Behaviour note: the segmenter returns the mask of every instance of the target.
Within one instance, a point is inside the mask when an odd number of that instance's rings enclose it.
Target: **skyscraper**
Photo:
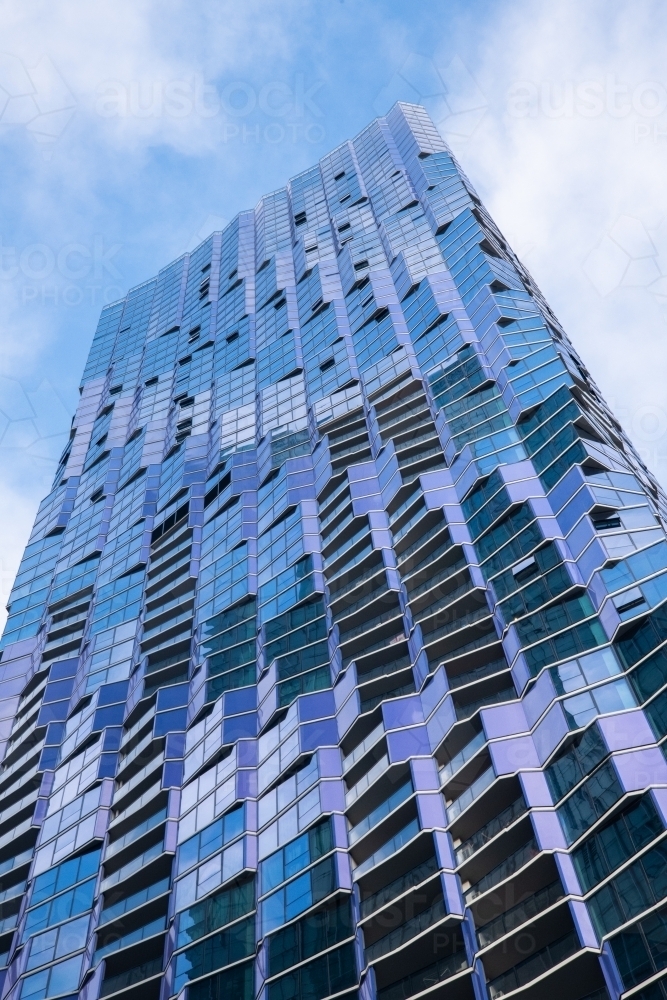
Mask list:
[[[0,938],[6,1000],[117,997],[129,1000],[325,1000],[479,1000],[496,997],[665,1000],[660,976],[667,965],[667,604],[667,504],[529,274],[516,258],[422,107],[399,104],[360,133],[102,313],[81,384],[80,404],[50,493],[42,503],[13,589],[1,651]]]

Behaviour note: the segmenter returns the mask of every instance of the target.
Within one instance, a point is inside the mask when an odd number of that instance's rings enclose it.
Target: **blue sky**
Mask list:
[[[534,275],[644,458],[667,485],[667,350],[667,73],[664,56],[667,28],[663,3],[645,0],[574,3],[464,0],[207,0],[100,0],[93,5],[66,0],[5,0],[0,18],[0,464],[0,600],[4,603],[39,500],[48,490],[76,403],[78,382],[102,303],[120,296],[318,158],[399,99],[424,102],[507,237]]]

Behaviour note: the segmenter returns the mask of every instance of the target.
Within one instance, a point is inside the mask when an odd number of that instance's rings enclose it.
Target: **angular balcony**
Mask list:
[[[475,899],[501,883],[521,869],[541,852],[536,841],[533,837],[499,864],[476,883],[464,892],[466,904],[470,905]]]
[[[385,836],[395,828],[401,827],[409,814],[414,812],[414,803],[412,799],[414,792],[412,782],[410,777],[369,813],[349,828],[348,833],[348,840],[351,848],[358,843],[363,842],[363,853],[368,853],[369,845],[372,850],[376,844],[380,844]],[[368,836],[372,831],[373,837]]]
[[[522,794],[521,785],[517,777],[513,775],[500,777],[493,781],[472,800],[465,809],[460,810],[457,816],[450,820],[449,827],[455,846],[473,838],[487,825],[491,826],[494,820]],[[483,872],[473,877],[474,882]],[[448,817],[451,817],[451,810],[448,810]],[[489,863],[486,870],[494,865]],[[500,857],[506,855],[502,851]]]
[[[380,425],[383,440],[389,440],[393,435],[388,435],[389,430],[401,434],[401,425],[408,427],[419,425],[424,421],[432,419],[430,409],[424,396],[412,405],[404,407],[399,404],[394,408],[386,411],[383,416],[378,418]]]
[[[152,882],[168,876],[171,872],[173,854],[165,854],[163,841],[160,840],[122,866],[105,875],[101,884],[100,891],[105,893],[114,887],[122,885],[127,879],[132,878],[134,887],[145,880]],[[105,874],[107,868],[105,863]]]
[[[403,546],[400,542],[395,545],[399,567],[403,576],[407,580],[414,574],[423,570],[438,558],[455,546],[451,538],[448,525],[444,519],[440,518],[429,528],[413,541],[409,541]]]
[[[496,776],[493,767],[489,766],[462,794],[452,801],[447,803],[447,813],[450,824],[454,822],[461,813],[465,810],[496,780]]]
[[[453,955],[450,955],[409,974],[387,986],[377,989],[377,1000],[409,1000],[413,997],[419,996],[429,1000],[438,1000],[445,997],[449,1000],[473,1000],[474,994],[469,975],[457,979],[453,979],[468,969],[468,962],[464,949]]]
[[[447,623],[460,618],[468,612],[479,607],[484,594],[471,581],[467,571],[449,580],[452,586],[440,588],[435,585],[435,592],[429,591],[423,595],[421,600],[410,601],[410,607],[415,618],[420,624],[424,633],[431,633],[441,623]]]
[[[486,948],[533,920],[563,898],[563,889],[559,878],[533,893],[524,900],[506,911],[494,920],[478,928],[478,939],[481,947]]]
[[[456,856],[457,864],[461,865],[501,832],[508,828],[520,817],[526,815],[527,807],[522,794],[508,806],[486,823],[456,849]]]
[[[448,663],[446,670],[450,689],[454,690],[487,678],[509,670],[507,662],[504,657],[500,657],[473,667],[466,671],[456,674],[451,671],[451,667]]]
[[[366,437],[366,441],[361,441],[357,444],[351,443],[346,447],[339,450],[335,454],[331,453],[331,463],[332,471],[334,475],[341,470],[346,469],[351,465],[370,460],[372,457],[370,443]]]
[[[385,874],[383,862],[393,858],[394,864],[386,866],[387,870],[392,871],[397,862],[394,856],[401,852],[403,848],[416,838],[420,832],[419,820],[415,817],[382,844],[368,857],[353,868],[353,877],[356,882],[377,867],[383,865],[383,873],[375,873],[380,882]]]
[[[365,593],[375,588],[375,583],[367,588],[363,586],[367,581],[381,573],[386,581],[385,569],[381,550],[375,549],[371,546],[358,565],[343,571],[338,576],[327,577],[332,612],[335,616],[339,611],[344,612],[346,605],[363,599]],[[370,558],[369,552],[373,554],[373,558]]]
[[[576,932],[572,930],[557,940],[546,946],[539,951],[488,983],[489,995],[492,1000],[512,994],[521,988],[567,960],[577,953],[581,947]],[[548,990],[547,984],[543,983],[543,989]]]
[[[121,994],[128,1000],[151,1000],[158,997],[161,978],[162,962],[162,954],[133,967],[110,975],[105,975],[100,991],[100,996],[105,998]]]
[[[387,755],[385,754],[346,792],[346,807],[353,805],[361,795],[375,783],[385,772],[389,766],[389,760]]]
[[[446,547],[441,558],[435,558],[427,563],[426,567],[417,569],[410,577],[404,577],[410,603],[415,611],[425,609],[432,603],[434,596],[441,597],[446,595],[453,599],[453,594],[464,583],[469,583],[468,563],[464,557],[452,558],[457,555],[458,547]],[[431,595],[430,593],[437,586],[439,590],[439,595]],[[448,582],[449,586],[443,586],[444,582]],[[462,574],[465,570],[465,580]]]
[[[456,657],[485,645],[496,643],[498,640],[490,610],[486,607],[479,607],[427,633],[422,628],[423,644],[430,663],[434,668],[445,658]]]
[[[446,918],[447,912],[444,900],[441,896],[427,908],[417,915],[407,920],[398,927],[385,935],[365,949],[365,961],[369,964],[374,963],[389,953],[394,952],[410,941]]]
[[[343,772],[349,787],[364,770],[361,763],[364,757],[384,739],[384,724],[380,723],[360,742],[351,749],[343,758]],[[378,754],[374,755],[373,760],[378,759],[385,745],[384,742]]]
[[[399,633],[404,637],[402,610],[395,591],[386,591],[379,600],[344,620],[344,632],[340,622],[338,644],[342,653],[344,665],[375,648],[381,648],[376,644],[385,638],[389,638]],[[373,641],[369,642],[368,633],[372,633]]]
[[[437,446],[418,450],[407,450],[403,452],[398,462],[403,483],[413,482],[422,473],[446,467],[446,463],[439,440]]]
[[[446,763],[439,768],[439,774],[442,788],[446,786],[454,775],[458,773],[468,761],[472,759],[486,744],[487,740],[484,731],[480,731],[456,754]]]
[[[370,538],[370,526],[368,522],[368,518],[364,513],[351,519],[351,530],[345,532],[345,536],[342,540],[338,535],[336,545],[328,547],[323,557],[324,561],[324,566],[327,571],[327,576],[336,576],[339,564],[344,565],[360,552],[359,541]]]
[[[384,603],[389,603],[392,609],[396,601],[397,593],[388,588],[385,573],[377,574],[377,579],[373,586],[366,589],[366,592],[357,599],[341,608],[334,611],[335,619],[342,634],[359,623],[363,623],[366,619],[374,617],[373,612],[377,611],[376,603],[384,597]]]
[[[334,525],[322,541],[322,551],[325,562],[330,564],[345,547],[352,544],[360,537],[370,530],[366,514],[357,515],[351,507],[345,517]]]
[[[424,861],[419,862],[406,872],[391,881],[380,889],[363,898],[361,905],[361,913],[362,921],[381,910],[406,894],[412,889],[423,884],[439,873],[439,862],[433,853]]]
[[[328,512],[326,517],[320,517],[320,529],[323,547],[330,545],[335,538],[354,520],[355,516],[350,493],[346,490],[340,494],[340,499],[333,508],[327,508]]]
[[[393,617],[381,630],[382,636],[378,638],[377,633],[380,629],[370,633],[363,632],[362,645],[354,647],[354,656],[350,655],[350,660],[354,659],[357,665],[358,675],[365,674],[381,664],[387,662],[387,656],[394,660],[406,655],[408,647],[404,627],[404,620],[402,612]]]
[[[415,692],[415,687],[414,680],[396,687],[392,687],[380,693],[366,699],[361,699],[360,703],[361,713],[364,714],[371,712],[384,701],[390,698],[402,697]]]
[[[508,669],[507,676],[497,676],[491,684],[485,685],[488,690],[472,700],[468,701],[456,696],[453,700],[457,719],[461,721],[471,719],[481,708],[514,700],[518,697],[513,683],[507,685],[507,681],[512,682],[511,674]]]
[[[346,511],[352,500],[347,483],[346,483],[343,488],[333,495],[327,501],[320,503],[320,514],[319,519],[321,532],[324,534],[325,530],[340,516]]]
[[[139,823],[117,839],[110,842],[106,851],[106,859],[109,860],[120,857],[124,858],[129,854],[140,853],[136,849],[139,844],[147,846],[152,843],[162,839],[162,827],[167,817],[167,810],[164,806],[156,812]]]
[[[97,965],[101,960],[112,953],[117,952],[162,933],[166,930],[166,916],[161,916],[127,933],[120,934],[120,936],[110,936],[109,942],[96,948],[93,959],[93,965]]]

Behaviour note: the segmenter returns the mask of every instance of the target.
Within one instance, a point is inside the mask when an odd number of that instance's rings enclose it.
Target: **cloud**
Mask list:
[[[17,56],[10,53],[0,53],[0,126],[24,126],[36,141],[46,145],[56,141],[67,126],[75,111],[76,101],[51,60],[45,56],[32,68],[28,68]]]
[[[393,74],[387,85],[380,90],[373,104],[376,114],[384,114],[397,101],[423,104],[444,138],[451,141],[470,138],[483,118],[487,108],[487,99],[480,89],[470,71],[457,53],[449,61],[438,64],[432,59],[412,52],[403,63],[399,72]]]
[[[480,48],[473,62],[475,77],[490,103],[486,116],[468,143],[452,143],[475,186],[506,236],[526,263],[647,464],[667,484],[666,326],[667,260],[667,74],[664,67],[664,31],[652,29],[660,23],[660,6],[651,2],[580,5],[566,1],[555,6],[525,2],[508,5],[483,30]],[[463,58],[470,66],[471,54],[464,52]]]

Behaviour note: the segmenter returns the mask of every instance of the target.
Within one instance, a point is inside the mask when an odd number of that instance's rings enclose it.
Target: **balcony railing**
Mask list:
[[[331,584],[345,575],[347,571],[347,567],[328,581],[331,595],[331,603],[334,604],[347,594],[356,589],[359,585],[380,572],[386,570],[382,561],[381,561],[358,575],[350,578],[344,585],[336,590],[331,588]],[[364,553],[365,556],[373,548],[370,545]],[[375,550],[378,554],[381,560],[380,550]]]
[[[529,841],[493,869],[465,892],[466,904],[470,904],[473,900],[515,873],[540,853],[536,840],[532,837]]]
[[[392,534],[396,542],[403,538],[410,530],[424,518],[429,511],[425,506],[421,505],[417,511],[405,522],[398,529],[392,529]],[[413,503],[414,497],[411,500]]]
[[[329,512],[325,517],[325,519],[337,509],[340,507],[339,499],[343,493],[348,493],[348,499],[352,499],[349,495],[349,482],[345,476],[341,485],[325,500],[319,502],[319,506],[320,512],[329,507]]]
[[[138,825],[129,830],[126,834],[110,843],[107,852],[107,857],[114,856],[125,847],[132,843],[151,830],[158,826],[166,819],[167,811],[165,807],[149,817]]]
[[[576,933],[572,931],[567,934],[488,983],[491,1000],[504,996],[525,985],[573,955],[579,950],[580,946]]]
[[[162,916],[139,928],[124,935],[97,949],[94,955],[93,964],[95,965],[103,958],[109,954],[129,946],[163,931],[166,925],[166,917]]]
[[[323,535],[323,548],[327,548],[332,541],[337,538],[341,531],[351,523],[358,516],[354,512],[353,508],[335,527],[327,536],[325,539]]]
[[[412,433],[409,439],[398,443],[394,442],[396,453],[398,454],[405,449],[413,447],[427,440],[434,440],[439,442],[438,435],[434,425],[432,425],[432,429],[416,435]]]
[[[389,760],[386,754],[364,775],[358,780],[356,784],[349,789],[346,794],[346,807],[348,807],[384,773],[389,767]]]
[[[387,589],[386,580],[381,581],[381,585],[371,592],[343,609],[336,618],[340,629],[345,620],[359,610],[372,604],[376,599],[382,595],[386,595],[391,592]]]
[[[101,889],[104,893],[110,888],[123,881],[128,877],[140,870],[163,853],[164,849],[163,841],[160,841],[150,847],[140,855],[129,862],[105,878],[102,883]]]
[[[492,765],[487,770],[480,775],[457,799],[447,805],[447,813],[450,823],[466,808],[478,797],[482,794],[485,790],[495,779],[495,773]]]
[[[445,567],[436,574],[431,574],[424,582],[409,590],[409,599],[413,600],[421,594],[431,589],[437,584],[456,575],[462,569],[467,568],[468,564],[466,558],[461,558]],[[450,597],[453,592],[448,592],[446,596]],[[470,586],[469,582],[466,586]]]
[[[406,977],[394,984],[377,992],[378,1000],[405,1000],[434,986],[441,982],[446,980],[468,967],[466,955],[464,951],[446,958]]]
[[[328,582],[332,582],[345,573],[349,572],[353,567],[357,565],[372,552],[375,551],[371,540],[360,549],[348,560],[343,562],[340,567]],[[370,529],[366,527],[350,540],[350,544],[344,543],[336,552],[331,554],[328,560],[325,560],[325,570],[330,569],[331,565],[337,561],[342,554],[347,554],[350,548],[360,540],[364,534],[370,536]]]
[[[439,769],[441,784],[445,784],[466,762],[474,756],[481,747],[485,745],[486,741],[486,736],[484,731],[480,731],[466,746],[447,763]]]
[[[331,463],[332,467],[335,467],[339,461],[359,454],[366,451],[370,452],[370,443],[366,441],[361,443],[334,453],[330,451]]]
[[[456,849],[456,861],[460,865],[502,830],[510,826],[516,818],[526,813],[527,807],[524,798],[520,796],[500,813],[489,821]]]
[[[4,918],[0,920],[0,934],[3,934],[10,930],[14,929],[18,922],[18,918],[19,914],[15,913]]]
[[[351,827],[348,834],[350,844],[354,844],[413,794],[412,782],[410,779],[356,825]]]
[[[367,751],[383,736],[385,731],[383,722],[382,722],[372,730],[361,743],[350,752],[347,756],[343,758],[343,772],[346,773],[356,762],[362,758]]]
[[[386,663],[382,664],[362,673],[358,674],[358,684],[364,684],[381,676],[387,676],[411,666],[411,659],[409,655],[405,655],[396,658]]]
[[[455,705],[456,716],[458,721],[470,718],[479,709],[483,707],[500,703],[506,701],[515,700],[517,696],[514,686],[489,694],[463,705]]]
[[[477,667],[471,670],[461,674],[448,677],[450,689],[455,689],[505,670],[509,669],[508,665],[504,657],[503,657]]]
[[[380,425],[380,431],[383,437],[388,429],[398,424],[403,422],[407,419],[418,414],[422,416],[430,416],[430,411],[425,399],[424,402],[416,406],[406,409],[397,417],[395,417],[385,423],[384,420]]]
[[[399,566],[403,563],[416,551],[424,545],[431,539],[438,534],[447,529],[447,523],[443,520],[438,522],[400,553],[399,558]],[[451,539],[447,530],[447,540],[426,556],[405,576],[406,581],[410,579],[415,573],[422,570],[447,550],[453,547],[455,543]]]
[[[485,947],[532,919],[563,897],[561,882],[557,880],[535,893],[522,902],[511,908],[494,920],[478,929],[478,936],[481,947]]]
[[[372,711],[375,708],[384,700],[414,693],[415,689],[414,681],[411,681],[406,684],[361,701],[360,705],[362,714]]]
[[[158,957],[138,966],[117,975],[104,980],[101,987],[100,996],[103,997],[119,991],[144,980],[156,975],[161,972],[162,966],[162,958]]]
[[[483,619],[490,618],[491,612],[487,605],[475,611],[464,614],[453,621],[427,634],[424,634],[424,643],[427,645],[437,640],[471,625],[475,624]]]
[[[27,862],[32,860],[33,854],[33,849],[29,849],[19,854],[0,863],[0,876],[11,870],[18,867]]]
[[[344,632],[340,632],[339,645],[342,646],[359,636],[370,630],[382,625],[402,615],[402,611],[398,602],[364,622]]]
[[[17,883],[0,892],[0,903],[4,903],[8,900],[16,897],[22,895],[26,887],[26,881]]]
[[[398,632],[397,634],[380,639],[361,648],[356,650],[353,654],[348,654],[347,659],[349,663],[353,660],[358,661],[363,657],[382,649],[401,643],[407,643],[407,638],[404,632]],[[395,623],[397,627],[399,623],[398,619]],[[404,624],[401,618],[400,625]],[[345,642],[349,641],[346,638]]]
[[[440,898],[426,910],[406,922],[365,949],[365,958],[367,962],[372,962],[401,946],[436,923],[447,915],[444,899]]]
[[[412,491],[398,507],[390,513],[390,526],[393,532],[393,525],[399,520],[403,513],[411,507],[416,501],[422,497],[421,491],[419,488]],[[426,509],[421,506],[419,511],[423,511]]]
[[[419,622],[423,625],[426,619],[431,618],[440,612],[444,612],[448,618],[451,613],[450,606],[461,597],[476,590],[476,585],[469,579],[462,584],[445,593],[440,594],[438,598],[430,604],[414,613],[418,618]],[[411,602],[414,598],[414,593],[410,597]],[[434,579],[434,585],[438,582]]]
[[[415,818],[384,844],[373,854],[354,869],[353,876],[357,879],[383,861],[398,851],[420,831],[418,819]]]
[[[170,886],[170,878],[165,878],[142,890],[102,910],[99,921],[100,925],[104,924],[147,902],[168,891]]]
[[[398,460],[399,471],[400,470],[407,468],[411,465],[418,463],[436,455],[440,457],[444,464],[444,457],[441,446],[439,445],[419,452],[417,453]]]
[[[326,516],[320,516],[320,528],[323,529],[334,520],[337,515],[341,512],[352,499],[346,484],[346,485],[342,492],[339,500],[337,494],[335,505],[330,508]]]
[[[368,897],[361,902],[361,916],[364,918],[379,909],[411,888],[423,882],[439,870],[439,863],[434,855]]]

